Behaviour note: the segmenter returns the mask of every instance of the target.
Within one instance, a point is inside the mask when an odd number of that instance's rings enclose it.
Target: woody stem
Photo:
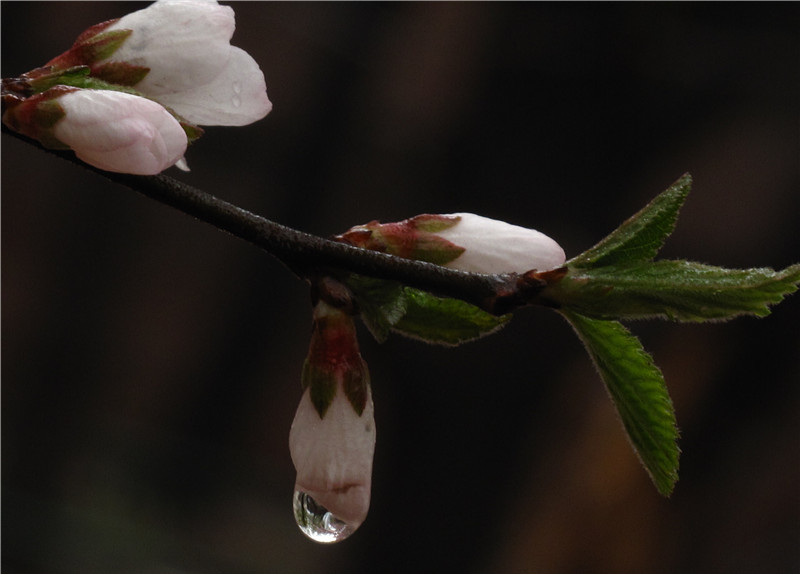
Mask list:
[[[70,151],[50,150],[38,143],[3,126],[3,131],[40,149],[84,168],[245,240],[267,251],[302,278],[329,273],[351,272],[382,279],[397,281],[405,285],[466,301],[493,313],[510,311],[507,304],[498,307],[497,303],[499,296],[509,302],[509,295],[516,292],[517,275],[490,275],[465,272],[355,247],[296,230],[247,211],[197,188],[165,175],[145,176],[107,172],[81,162]],[[512,306],[525,304],[522,300]]]

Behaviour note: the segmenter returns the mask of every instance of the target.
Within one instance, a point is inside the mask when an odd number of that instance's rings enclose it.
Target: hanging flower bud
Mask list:
[[[37,139],[50,148],[71,148],[82,161],[108,171],[146,175],[157,174],[182,159],[187,146],[187,136],[178,121],[157,103],[131,94],[102,90],[87,90],[57,86],[45,92],[20,101],[8,107],[3,116],[3,122],[13,129]]]
[[[563,249],[552,239],[538,231],[469,213],[457,213],[444,215],[421,215],[396,223],[382,224],[376,221],[354,227],[335,239],[363,248],[385,252],[402,257],[435,263],[464,271],[492,274],[517,272],[522,273],[531,270],[546,271],[562,266],[566,259]]]
[[[319,542],[336,542],[344,539],[354,532],[366,518],[370,502],[372,466],[376,433],[368,369],[360,355],[352,316],[320,300],[315,307],[312,338],[308,356],[303,367],[302,380],[304,391],[291,428],[289,440],[291,456],[297,472],[293,505],[297,524],[306,535]]]
[[[239,126],[246,125],[265,117],[273,107],[267,96],[264,75],[253,58],[242,49],[229,45],[235,26],[234,10],[229,6],[221,6],[214,0],[159,0],[148,7],[120,18],[101,30],[103,37],[118,38],[114,34],[129,33],[109,55],[106,49],[102,59],[89,62],[94,77],[113,83],[121,83],[121,76],[129,79],[127,84],[148,97],[156,100],[193,124]],[[133,74],[133,70],[147,70],[140,78]],[[93,38],[86,38],[84,42],[91,43]]]

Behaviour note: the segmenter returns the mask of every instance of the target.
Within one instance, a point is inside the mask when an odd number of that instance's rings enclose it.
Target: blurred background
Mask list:
[[[800,296],[790,297],[771,317],[703,325],[641,322],[630,325],[665,373],[681,429],[681,478],[671,499],[660,498],[628,444],[601,382],[565,320],[545,309],[524,309],[501,334],[458,348],[436,348],[396,337],[378,346],[362,328],[362,352],[372,372],[378,434],[370,516],[351,540],[325,547],[306,540],[294,523],[291,508],[294,473],[288,450],[288,432],[300,394],[299,373],[309,343],[310,311],[307,288],[268,253],[6,135],[2,139],[2,567],[6,574],[456,572],[483,573],[780,573],[800,570]],[[211,128],[186,154],[192,171],[167,173],[277,222],[326,236],[373,219],[393,221],[425,212],[469,211],[544,231],[574,256],[593,244],[688,170],[695,186],[662,255],[733,267],[783,267],[800,260],[800,73],[800,6],[796,3],[246,3],[234,3],[238,27],[232,42],[251,53],[263,68],[274,109],[265,120],[244,128]],[[19,75],[62,53],[87,26],[141,8],[141,2],[2,2],[2,75]]]

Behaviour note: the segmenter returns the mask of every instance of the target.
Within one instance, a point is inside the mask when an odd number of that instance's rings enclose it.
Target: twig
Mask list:
[[[520,278],[517,274],[492,275],[463,272],[424,262],[416,261],[355,247],[302,232],[271,221],[166,175],[144,176],[107,172],[84,163],[75,157],[74,152],[47,149],[37,141],[17,133],[3,125],[2,131],[48,153],[55,155],[214,226],[261,248],[273,255],[300,277],[305,278],[318,274],[349,272],[395,281],[443,296],[464,300],[492,313],[500,314],[532,301],[519,299]]]

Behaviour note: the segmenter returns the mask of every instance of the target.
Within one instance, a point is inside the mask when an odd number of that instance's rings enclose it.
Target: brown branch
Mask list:
[[[350,272],[398,282],[443,296],[464,300],[494,314],[506,313],[519,306],[532,303],[543,282],[530,274],[489,275],[458,271],[429,263],[411,260],[355,247],[299,231],[279,224],[245,210],[205,192],[166,175],[144,176],[108,172],[86,164],[75,157],[71,151],[52,150],[44,147],[38,142],[12,131],[3,125],[3,132],[127,187],[258,246],[276,257],[301,278],[330,273]]]

